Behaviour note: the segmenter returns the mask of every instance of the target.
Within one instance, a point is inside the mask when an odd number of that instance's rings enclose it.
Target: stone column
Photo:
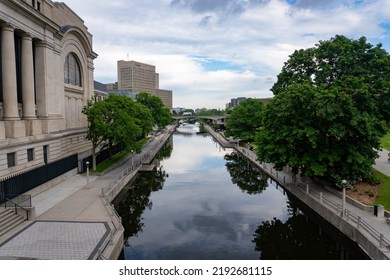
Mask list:
[[[34,78],[33,52],[32,42],[32,38],[26,33],[22,38],[22,86],[23,108],[23,119],[36,119],[35,106],[34,87],[35,89]]]
[[[23,119],[25,127],[25,131],[26,135],[30,136],[42,134],[42,127],[41,122],[37,119],[35,109],[35,90],[34,71],[33,50],[32,37],[25,33],[22,37],[22,54],[21,52],[22,60],[22,88],[23,110]]]
[[[10,26],[4,26],[1,31],[1,39],[2,71],[3,93],[4,120],[19,120],[17,97],[17,89],[16,70],[15,53],[14,32],[14,28]]]

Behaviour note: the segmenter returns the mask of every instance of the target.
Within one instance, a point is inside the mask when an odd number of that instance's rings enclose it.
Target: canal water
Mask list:
[[[125,243],[123,247],[123,259],[182,260],[223,260],[266,259],[270,260],[311,259],[327,260],[332,259],[368,259],[358,246],[280,187],[263,173],[231,149],[224,149],[208,134],[184,134],[174,133],[164,149],[160,153],[154,163],[157,169],[153,172],[141,173],[134,181],[130,182],[113,203],[122,219],[122,223],[125,228]]]

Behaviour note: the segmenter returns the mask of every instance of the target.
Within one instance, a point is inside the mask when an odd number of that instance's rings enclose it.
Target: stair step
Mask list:
[[[12,209],[4,209],[6,210],[1,210],[0,215],[0,237],[3,236],[25,222],[25,218],[19,215],[16,215]]]
[[[14,229],[25,222],[24,220],[18,220],[18,221],[13,223],[8,227],[6,228],[8,229],[0,230],[0,237],[6,234]]]
[[[10,213],[14,213],[13,210],[9,209],[2,209],[4,210],[0,211],[0,219],[3,219],[1,218],[10,214]]]
[[[23,217],[17,215],[13,215],[8,217],[7,218],[7,219],[0,220],[0,229],[6,228],[11,224],[19,220],[24,220]]]

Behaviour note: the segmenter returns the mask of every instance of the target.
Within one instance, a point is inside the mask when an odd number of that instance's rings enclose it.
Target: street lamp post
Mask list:
[[[342,180],[341,182],[342,186],[342,208],[341,217],[344,217],[345,216],[345,212],[346,196],[346,188],[347,182],[346,180]]]
[[[134,169],[134,152],[135,151],[131,150],[132,156],[131,155],[132,163],[132,169]]]
[[[87,171],[87,189],[89,189],[89,161],[86,161]]]

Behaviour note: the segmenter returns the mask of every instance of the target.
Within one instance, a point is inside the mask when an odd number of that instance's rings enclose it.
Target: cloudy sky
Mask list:
[[[105,83],[117,81],[116,64],[118,60],[133,60],[154,65],[160,76],[160,88],[172,90],[174,107],[199,108],[224,108],[231,98],[240,97],[264,98],[273,96],[270,90],[283,64],[294,50],[314,46],[319,40],[327,40],[338,34],[353,38],[364,36],[373,44],[382,43],[384,48],[390,52],[390,0],[113,0],[107,1],[85,0],[62,0],[82,18],[93,36],[94,51],[99,55],[95,62],[95,80]]]

